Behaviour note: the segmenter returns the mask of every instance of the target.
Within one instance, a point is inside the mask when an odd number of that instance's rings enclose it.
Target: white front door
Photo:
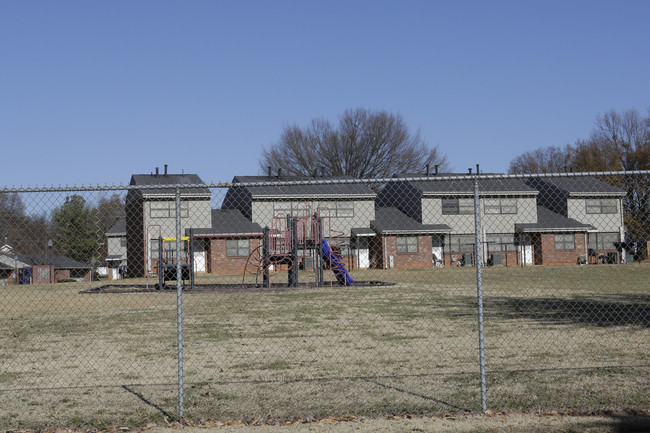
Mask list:
[[[369,243],[367,238],[361,237],[357,239],[356,247],[357,259],[357,268],[369,268],[370,264],[369,253]]]
[[[518,248],[520,257],[520,264],[525,265],[533,264],[533,253],[532,244],[530,236],[526,235],[520,235]]]
[[[194,272],[206,272],[206,265],[205,252],[201,251],[195,251],[193,254],[193,262]]]
[[[443,257],[443,245],[442,236],[438,235],[434,235],[432,239],[432,262],[434,267],[440,266],[444,266]]]

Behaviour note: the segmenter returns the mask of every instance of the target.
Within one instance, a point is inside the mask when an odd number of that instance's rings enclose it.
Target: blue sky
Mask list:
[[[597,113],[635,108],[646,114],[650,104],[650,1],[546,1],[542,2],[326,1],[0,1],[0,45],[2,71],[0,82],[0,138],[3,164],[1,185],[127,184],[132,173],[148,173],[168,163],[170,172],[198,173],[207,182],[230,181],[235,174],[257,174],[260,150],[276,141],[285,123],[307,124],[314,116],[335,120],[345,109],[361,107],[400,113],[412,129],[419,129],[426,140],[446,153],[453,168],[462,172],[479,162],[484,171],[505,171],[513,156],[542,146],[563,145],[589,136]]]

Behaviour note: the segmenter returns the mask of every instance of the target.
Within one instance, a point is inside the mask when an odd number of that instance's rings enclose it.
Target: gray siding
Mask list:
[[[117,255],[122,256],[124,263],[126,259],[127,250],[126,246],[122,246],[122,240],[127,238],[124,236],[108,236],[107,239],[107,251],[109,256],[113,255]]]
[[[617,212],[612,214],[588,214],[586,211],[586,198],[571,198],[567,199],[568,217],[593,226],[600,232],[619,232],[619,228],[623,225],[622,208],[621,198],[604,197],[602,198],[615,200],[617,204]],[[588,197],[591,198],[599,198],[597,197]]]
[[[486,233],[514,233],[516,223],[537,223],[537,208],[536,197],[516,197],[517,205],[517,214],[485,214],[484,198],[480,199],[481,218],[482,228]],[[446,224],[452,227],[453,233],[464,233],[469,234],[474,233],[475,222],[473,214],[447,215],[443,215],[442,210],[442,197],[426,197],[422,199],[422,224]],[[466,195],[456,197],[473,201],[473,196]],[[502,198],[513,198],[515,197],[503,197]]]
[[[211,227],[211,209],[209,200],[183,200],[183,202],[188,204],[188,217],[181,217],[181,231],[184,233],[186,229],[193,228],[207,228]],[[170,217],[164,218],[151,216],[151,207],[152,201],[146,201],[144,204],[144,228],[151,227],[150,234],[154,237],[157,237],[159,225],[162,237],[176,237],[176,221],[174,212],[170,212]]]
[[[345,200],[328,200],[312,201],[299,200],[265,201],[257,200],[252,202],[252,221],[263,227],[267,226],[272,227],[273,223],[273,217],[276,216],[276,206],[286,208],[290,203],[293,209],[298,209],[298,212],[293,211],[293,215],[298,216],[305,216],[316,211],[318,207],[331,209],[335,207],[335,203],[340,202]],[[342,232],[341,236],[349,237],[352,228],[365,227],[370,227],[370,221],[375,219],[374,200],[349,200],[345,202],[353,203],[354,215],[350,217],[339,217],[331,216],[329,224],[332,230]]]

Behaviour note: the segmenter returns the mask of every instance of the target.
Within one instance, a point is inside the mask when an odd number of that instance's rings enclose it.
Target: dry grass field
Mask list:
[[[426,270],[354,270],[351,275],[358,281],[383,281],[395,284],[382,286],[368,285],[258,289],[241,287],[241,277],[198,276],[197,283],[220,285],[215,289],[183,293],[184,372],[186,417],[191,420],[323,418],[348,414],[370,417],[398,414],[432,415],[480,412],[475,268],[439,268]],[[152,421],[174,420],[177,403],[177,292],[80,293],[106,282],[0,287],[0,429],[37,428],[48,426],[92,426],[139,425]],[[551,267],[499,267],[483,269],[488,406],[492,409],[523,412],[549,410],[634,412],[650,408],[650,265],[618,265]],[[146,281],[122,280],[123,287]],[[283,283],[287,277],[278,274],[274,282]]]

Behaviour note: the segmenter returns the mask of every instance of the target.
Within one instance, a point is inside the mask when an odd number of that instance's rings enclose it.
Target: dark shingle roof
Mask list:
[[[425,225],[418,222],[405,214],[398,209],[393,207],[377,207],[375,213],[375,220],[371,221],[370,225],[372,229],[381,234],[416,234],[439,233],[447,233],[451,231],[451,227],[444,224],[431,224]]]
[[[131,178],[130,185],[141,186],[172,185],[199,185],[204,183],[198,175],[194,174],[169,174],[165,175],[145,174],[134,174]],[[144,188],[139,191],[145,196],[171,196],[175,195],[175,189],[171,188]],[[181,188],[181,193],[185,196],[190,195],[211,197],[210,190],[206,187],[196,187],[194,188]]]
[[[194,228],[194,236],[233,236],[238,235],[255,236],[263,234],[261,226],[248,220],[239,210],[222,210],[212,210],[212,227],[208,228]]]
[[[65,269],[89,269],[90,265],[73,259],[69,257],[61,255],[42,255],[20,254],[8,254],[7,257],[14,258],[19,261],[30,266],[48,265],[52,265],[56,268]]]
[[[515,230],[523,232],[550,232],[569,231],[571,232],[596,230],[592,225],[582,223],[574,219],[565,217],[542,206],[537,206],[537,223],[519,223],[515,224]]]
[[[354,236],[360,237],[369,236],[375,236],[376,232],[370,228],[352,228],[351,231],[351,235]]]
[[[593,177],[579,176],[572,177],[564,176],[562,177],[555,177],[533,178],[527,180],[526,183],[541,190],[548,189],[558,189],[572,196],[605,195],[624,196],[625,192],[621,189],[594,178]]]
[[[110,228],[110,229],[106,231],[106,235],[109,236],[125,236],[126,234],[126,220],[127,219],[123,218],[119,220]]]
[[[395,176],[408,178],[415,177],[422,179],[409,181],[410,184],[421,191],[424,195],[453,194],[464,194],[473,193],[474,189],[474,180],[466,178],[456,179],[447,179],[439,180],[434,176],[427,177],[422,174],[405,173]],[[480,195],[489,194],[498,194],[537,195],[538,191],[519,180],[514,178],[492,179],[478,177]],[[439,175],[440,177],[459,176],[467,176],[467,174],[444,173]]]
[[[305,176],[234,176],[233,183],[265,183],[270,182],[279,183],[275,185],[253,186],[244,186],[254,197],[268,198],[307,197],[367,198],[374,199],[377,194],[368,186],[361,183],[325,183],[297,184],[293,185],[289,182],[317,182],[321,180],[328,181],[347,180],[347,181],[355,179],[351,176],[313,177]]]

